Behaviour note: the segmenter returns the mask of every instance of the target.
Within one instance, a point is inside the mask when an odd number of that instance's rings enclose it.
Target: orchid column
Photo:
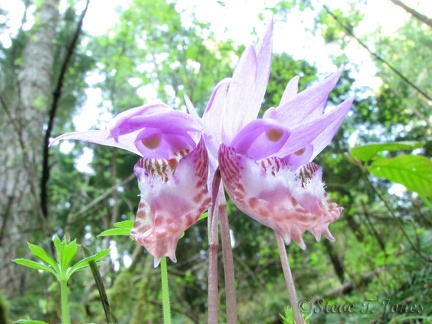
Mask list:
[[[327,196],[322,179],[322,169],[316,164],[311,162],[330,142],[352,105],[353,97],[331,109],[324,109],[329,93],[334,87],[342,72],[342,66],[334,75],[298,94],[298,77],[293,78],[286,87],[278,107],[267,110],[262,119],[257,119],[268,81],[271,63],[273,22],[270,22],[266,32],[258,45],[247,47],[239,61],[232,78],[221,81],[216,87],[201,121],[206,129],[205,141],[210,153],[210,160],[217,159],[221,176],[226,190],[237,207],[247,215],[275,231],[283,263],[284,271],[296,322],[300,324],[304,321],[299,311],[285,248],[292,240],[305,250],[302,234],[308,230],[319,240],[323,234],[330,240],[334,240],[328,229],[328,225],[338,219],[342,209]]]

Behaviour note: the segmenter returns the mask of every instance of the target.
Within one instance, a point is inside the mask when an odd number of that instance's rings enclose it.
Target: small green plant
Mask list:
[[[42,248],[34,244],[28,243],[28,246],[33,255],[42,262],[38,262],[28,259],[22,258],[14,259],[13,262],[36,270],[49,272],[54,275],[60,284],[61,298],[61,304],[62,324],[70,324],[68,305],[68,295],[67,282],[74,273],[88,268],[92,262],[98,264],[99,260],[109,254],[109,249],[102,250],[95,254],[84,258],[73,265],[71,264],[77,253],[78,249],[78,245],[75,240],[69,243],[68,244],[65,237],[62,242],[56,235],[54,238],[54,246],[56,251],[57,261],[53,258]],[[18,323],[23,323],[21,319]]]
[[[279,314],[281,318],[283,324],[291,324],[295,323],[293,310],[292,309],[292,308],[288,306],[284,308],[284,314]],[[304,319],[306,324],[309,324],[312,316],[312,313],[305,316],[303,314]]]

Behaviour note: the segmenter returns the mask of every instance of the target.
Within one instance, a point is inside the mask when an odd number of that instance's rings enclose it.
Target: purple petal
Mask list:
[[[303,122],[309,120],[316,118],[322,114],[329,94],[338,81],[343,70],[343,66],[339,68],[337,72],[314,86],[311,87],[292,97],[291,95],[284,95],[278,108],[273,108],[266,111],[263,118],[272,118],[277,120],[290,128]]]
[[[52,140],[49,145],[51,145],[60,140],[77,140],[89,142],[97,144],[115,147],[127,150],[138,155],[142,155],[134,144],[137,133],[131,133],[123,136],[116,141],[111,136],[110,132],[106,130],[90,130],[88,131],[67,133],[59,136]]]
[[[268,82],[271,64],[273,23],[271,20],[264,36],[256,49],[252,46],[247,47],[241,57],[234,72],[226,97],[226,101],[220,102],[219,107],[224,109],[217,109],[216,113],[221,115],[217,120],[223,127],[223,134],[221,134],[221,140],[228,143],[232,140],[241,128],[256,118],[262,103]],[[208,108],[205,114],[209,113]]]
[[[214,152],[214,156],[217,156],[218,145],[222,142],[222,136],[223,118],[227,95],[228,87],[232,81],[232,79],[228,78],[219,82],[214,89],[207,106],[202,119],[206,130],[207,139],[206,140],[207,147]]]
[[[271,65],[273,34],[273,21],[271,21],[264,36],[258,46],[256,51],[246,52],[246,56],[236,69],[233,76],[234,84],[233,88],[230,87],[228,97],[226,117],[227,126],[226,127],[228,136],[235,134],[245,125],[256,118],[259,112],[268,83]]]
[[[327,126],[321,134],[314,140],[311,143],[313,147],[313,152],[310,161],[312,161],[325,147],[329,145],[344,119],[346,115],[350,109],[354,100],[354,96],[345,101],[335,108],[335,114],[339,114],[339,118],[335,118],[333,122]]]
[[[274,155],[280,157],[285,157],[289,155],[302,150],[309,145],[313,145],[313,153],[310,159],[312,159],[323,149],[328,145],[351,107],[354,98],[350,98],[331,111],[322,115],[318,118],[299,125],[291,129],[291,134],[283,147]]]
[[[312,144],[308,145],[304,148],[292,154],[291,154],[284,158],[284,160],[287,164],[291,170],[295,171],[296,170],[301,166],[306,164],[312,160],[312,156],[313,154],[314,148]]]
[[[128,124],[133,118],[141,116],[146,116],[150,117],[164,112],[169,112],[173,110],[171,107],[163,103],[155,103],[153,104],[145,105],[138,107],[129,109],[119,114],[111,120],[109,129],[110,128],[112,136],[116,139],[122,134],[131,132],[134,130],[128,130]]]
[[[200,120],[200,118],[198,114],[189,97],[185,94],[184,97],[185,102],[187,110],[189,114],[196,122]]]
[[[243,128],[232,141],[231,145],[238,153],[246,155],[256,160],[261,159],[265,157],[270,156],[279,151],[286,142],[290,135],[290,131],[281,124],[276,121],[269,119],[256,119]]]
[[[170,107],[162,103],[158,103],[130,109],[117,115],[110,123],[110,131],[91,131],[71,133],[57,137],[53,142],[62,139],[70,139],[81,140],[103,145],[118,147],[128,150],[136,154],[150,158],[170,158],[179,151],[190,151],[194,149],[201,136],[202,128],[197,118],[193,118],[189,115],[183,112],[174,110]]]
[[[164,131],[171,132],[181,132],[198,131],[200,128],[192,118],[187,114],[183,112],[174,110],[170,107],[164,104],[154,104],[131,109],[124,112],[116,116],[112,121],[110,125],[111,134],[113,138],[117,139],[121,136],[135,131],[139,129],[148,128],[158,128]]]
[[[285,89],[282,97],[280,103],[280,105],[286,102],[295,97],[296,94],[297,96],[298,90],[298,83],[300,78],[298,75],[290,80]]]
[[[189,153],[191,151],[195,148],[196,144],[195,140],[186,132],[175,132],[169,133],[163,130],[156,128],[146,128],[138,134],[135,139],[134,144],[141,154],[143,156],[147,158],[152,158],[167,159],[173,157],[177,152],[181,151]],[[122,135],[120,139],[126,135]]]

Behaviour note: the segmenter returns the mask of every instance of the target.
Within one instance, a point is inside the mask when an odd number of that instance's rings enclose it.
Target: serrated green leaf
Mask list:
[[[29,243],[27,243],[28,246],[30,250],[33,254],[35,256],[42,261],[49,265],[53,270],[58,271],[58,266],[55,260],[42,248],[36,245]]]
[[[352,156],[366,162],[370,161],[376,155],[381,152],[387,151],[404,150],[413,150],[417,148],[423,147],[423,143],[412,141],[404,141],[402,142],[373,143],[369,144],[355,147],[350,150]]]
[[[394,182],[404,185],[409,190],[417,192],[421,195],[428,196],[432,196],[432,161],[423,156],[411,155],[401,155],[394,158],[376,160],[370,166],[369,171],[377,177],[382,177]]]
[[[18,264],[31,268],[38,270],[40,270],[50,272],[56,276],[57,278],[57,275],[55,271],[50,267],[31,260],[22,258],[18,258],[13,260],[12,261]]]

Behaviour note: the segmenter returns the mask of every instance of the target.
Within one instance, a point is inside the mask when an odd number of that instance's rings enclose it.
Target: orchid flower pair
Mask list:
[[[154,256],[156,265],[164,255],[176,262],[175,249],[181,234],[195,222],[212,205],[211,183],[219,171],[226,190],[233,201],[244,213],[277,232],[288,245],[292,240],[305,249],[301,234],[308,230],[319,240],[322,235],[334,241],[327,227],[339,217],[342,208],[330,199],[324,189],[321,167],[311,161],[328,145],[351,107],[352,97],[330,111],[324,110],[328,96],[342,73],[342,68],[328,78],[303,92],[297,93],[299,77],[294,77],[287,86],[278,107],[268,109],[261,120],[257,118],[268,83],[271,63],[273,22],[271,22],[258,45],[247,47],[240,59],[232,77],[221,81],[215,88],[203,115],[199,117],[189,99],[185,98],[189,114],[174,109],[162,103],[151,104],[128,110],[116,116],[111,122],[107,130],[94,130],[64,134],[53,140],[68,139],[80,140],[125,149],[141,156],[134,169],[135,174],[138,178],[141,195],[136,220],[130,235]]]

